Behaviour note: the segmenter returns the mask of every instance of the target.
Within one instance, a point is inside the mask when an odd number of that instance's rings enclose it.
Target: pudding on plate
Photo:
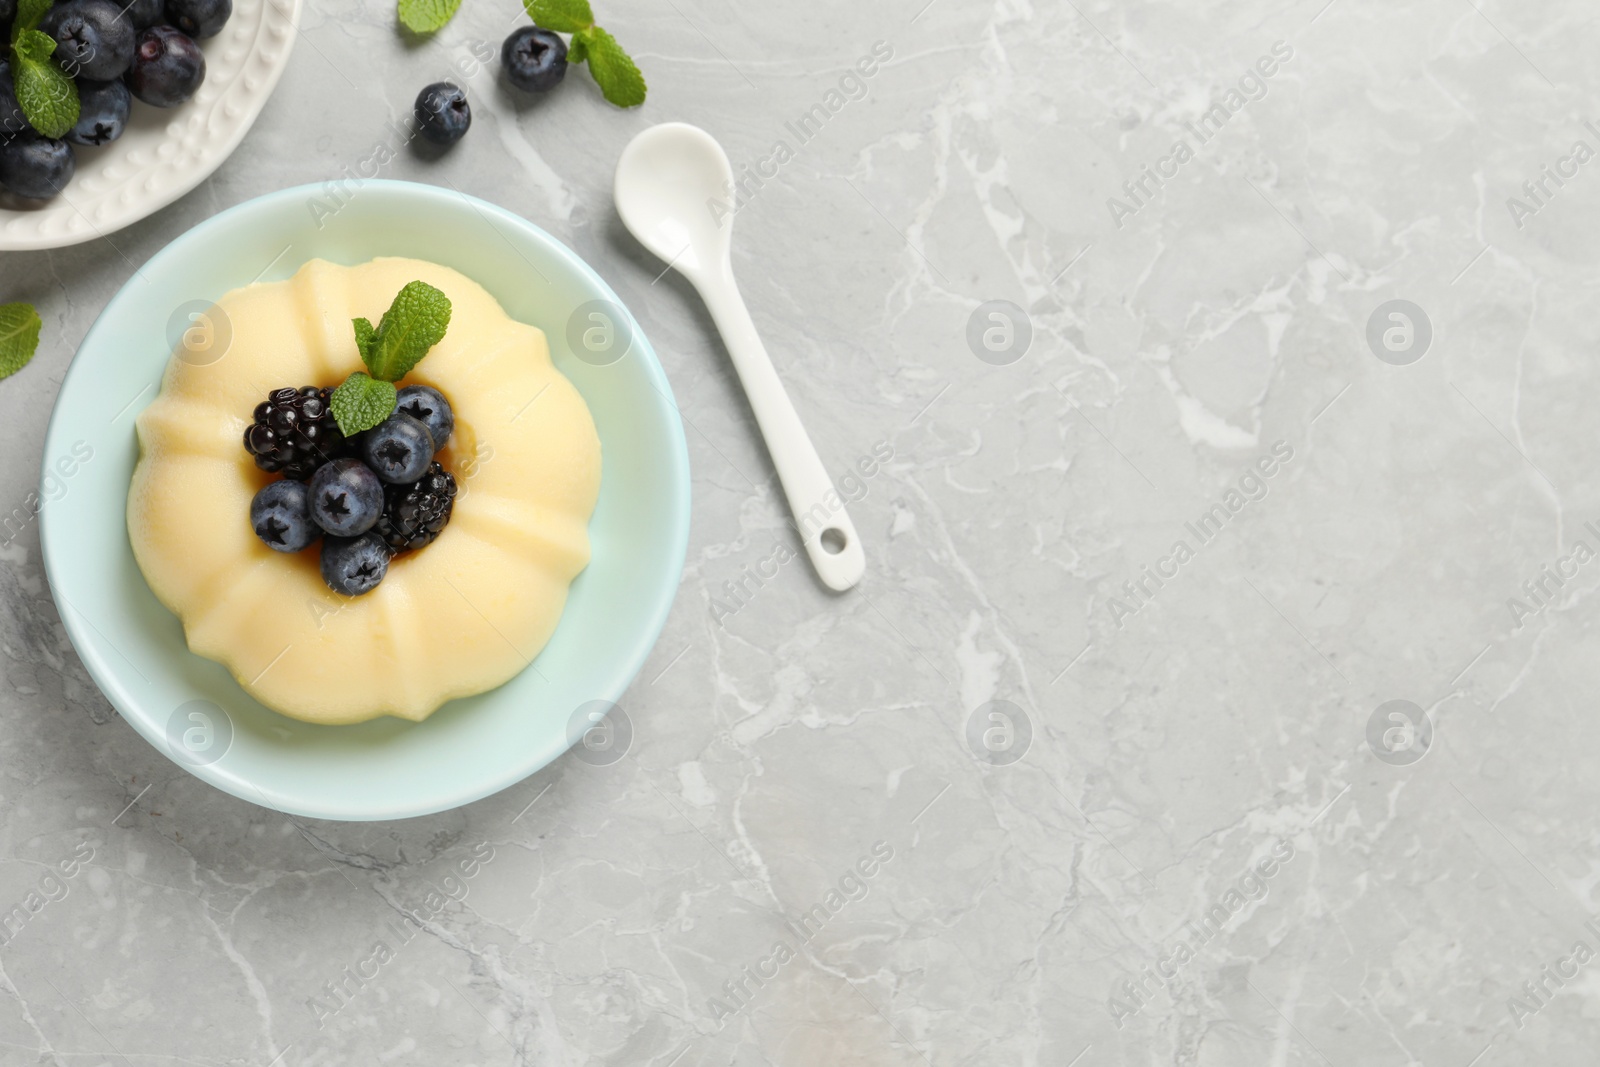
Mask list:
[[[251,285],[226,294],[210,312],[217,334],[230,336],[224,350],[196,360],[181,350],[168,364],[159,396],[136,419],[141,452],[130,487],[127,520],[134,556],[156,597],[181,620],[190,651],[223,664],[246,691],[271,709],[308,722],[344,725],[386,715],[421,721],[446,701],[498,687],[528,666],[557,628],[571,582],[590,560],[587,526],[597,500],[601,471],[600,444],[586,403],[553,363],[542,331],[511,319],[482,287],[454,270],[415,259],[381,258],[352,268],[312,259],[287,281]],[[257,492],[279,477],[260,470],[241,442],[254,410],[275,388],[334,387],[363,366],[351,320],[378,320],[402,287],[417,279],[444,292],[452,307],[447,333],[400,383],[430,385],[449,399],[455,429],[436,457],[460,486],[449,522],[430,545],[395,555],[380,585],[359,597],[338,596],[322,580],[316,546],[294,554],[271,550],[250,526],[250,506]]]

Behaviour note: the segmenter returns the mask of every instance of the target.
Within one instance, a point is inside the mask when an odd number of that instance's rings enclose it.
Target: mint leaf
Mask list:
[[[398,0],[397,13],[400,22],[413,33],[424,34],[432,33],[440,29],[455,15],[461,4],[461,0]]]
[[[367,361],[371,351],[376,332],[370,321],[364,317],[352,319],[356,340],[357,348],[363,362]]]
[[[592,75],[607,100],[617,106],[625,108],[639,106],[646,98],[647,88],[643,76],[629,55],[607,31],[598,26],[593,26],[578,35],[575,40],[582,38],[585,42],[588,64]]]
[[[354,372],[331,393],[330,406],[342,434],[348,437],[381,424],[394,411],[397,400],[397,390],[392,382],[373,379],[363,372]]]
[[[55,0],[19,0],[11,38],[14,43],[24,31],[35,29],[44,15],[52,5]]]
[[[573,36],[569,45],[568,64],[575,65],[584,62],[588,57],[587,45],[585,35],[580,32]]]
[[[30,362],[37,350],[42,322],[36,310],[28,303],[10,303],[0,306],[0,378],[8,377],[21,369]]]
[[[446,333],[451,315],[451,302],[441,291],[421,281],[412,281],[404,286],[365,343],[362,357],[373,377],[390,383],[397,381],[413,368]],[[363,346],[363,320],[355,320],[358,346]]]
[[[24,29],[13,44],[13,52],[20,57],[41,62],[48,60],[57,47],[55,40],[48,35],[36,29]]]
[[[588,29],[594,22],[594,17],[588,0],[524,0],[525,10],[536,25],[543,28],[560,32],[575,33]]]
[[[45,137],[60,138],[78,122],[80,106],[76,85],[50,58],[56,47],[56,42],[49,36],[35,29],[24,29],[12,46],[14,89],[23,115],[34,129]]]

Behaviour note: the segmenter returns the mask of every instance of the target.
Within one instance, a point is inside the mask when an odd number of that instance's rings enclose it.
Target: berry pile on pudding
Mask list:
[[[289,427],[276,431],[260,419],[246,434],[246,444],[263,470],[284,469],[286,480],[267,484],[253,499],[250,510],[251,527],[266,546],[280,552],[300,552],[321,539],[321,572],[332,591],[352,596],[367,593],[384,578],[390,554],[422,548],[433,541],[448,522],[457,491],[455,478],[432,458],[445,441],[431,437],[425,425],[402,409],[362,436],[358,457],[341,455],[346,447],[335,423],[325,446],[314,442],[323,391],[309,385],[301,390],[279,389],[260,409],[280,402],[286,410],[275,411]],[[311,424],[303,430],[293,426],[295,416]],[[295,400],[309,401],[297,412],[292,405]]]
[[[130,486],[127,526],[135,557],[152,591],[181,621],[191,651],[224,665],[248,694],[278,712],[314,723],[353,723],[384,715],[421,720],[447,701],[498,687],[525,669],[551,639],[573,581],[589,561],[588,521],[598,499],[601,448],[584,398],[552,364],[543,332],[511,318],[481,286],[453,270],[415,259],[382,258],[352,267],[312,260],[287,281],[259,283],[231,291],[207,312],[223,351],[176,350],[156,398],[136,419],[141,452]]]
[[[331,591],[352,597],[370,592],[384,579],[392,554],[424,548],[436,538],[449,520],[458,490],[453,475],[434,459],[454,430],[454,416],[446,396],[433,387],[417,384],[396,390],[393,381],[408,372],[446,333],[452,308],[446,295],[423,281],[412,281],[403,288],[376,328],[362,318],[353,320],[354,336],[367,371],[354,373],[335,389],[313,385],[278,388],[254,408],[252,425],[244,431],[244,446],[261,470],[283,474],[284,480],[266,484],[251,501],[248,518],[255,533],[269,549],[296,554],[320,541],[320,572]]]

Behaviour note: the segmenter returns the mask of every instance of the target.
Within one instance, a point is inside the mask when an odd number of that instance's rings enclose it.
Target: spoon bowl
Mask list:
[[[732,167],[721,145],[705,131],[687,124],[669,123],[655,126],[638,135],[627,147],[618,162],[615,180],[616,204],[625,225],[646,248],[697,283],[696,276],[710,269],[730,273],[732,209],[719,219],[715,204],[731,195]]]

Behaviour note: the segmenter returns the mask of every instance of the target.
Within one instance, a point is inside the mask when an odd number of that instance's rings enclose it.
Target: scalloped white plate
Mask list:
[[[297,29],[303,0],[235,0],[233,15],[220,34],[201,43],[207,66],[206,81],[193,99],[174,109],[158,109],[135,100],[127,131],[115,143],[99,148],[73,147],[77,155],[76,175],[63,193],[42,204],[0,193],[0,250],[17,251],[65,247],[107,235],[144,218],[186,194],[215,171],[239,144],[266,102],[286,66]]]

